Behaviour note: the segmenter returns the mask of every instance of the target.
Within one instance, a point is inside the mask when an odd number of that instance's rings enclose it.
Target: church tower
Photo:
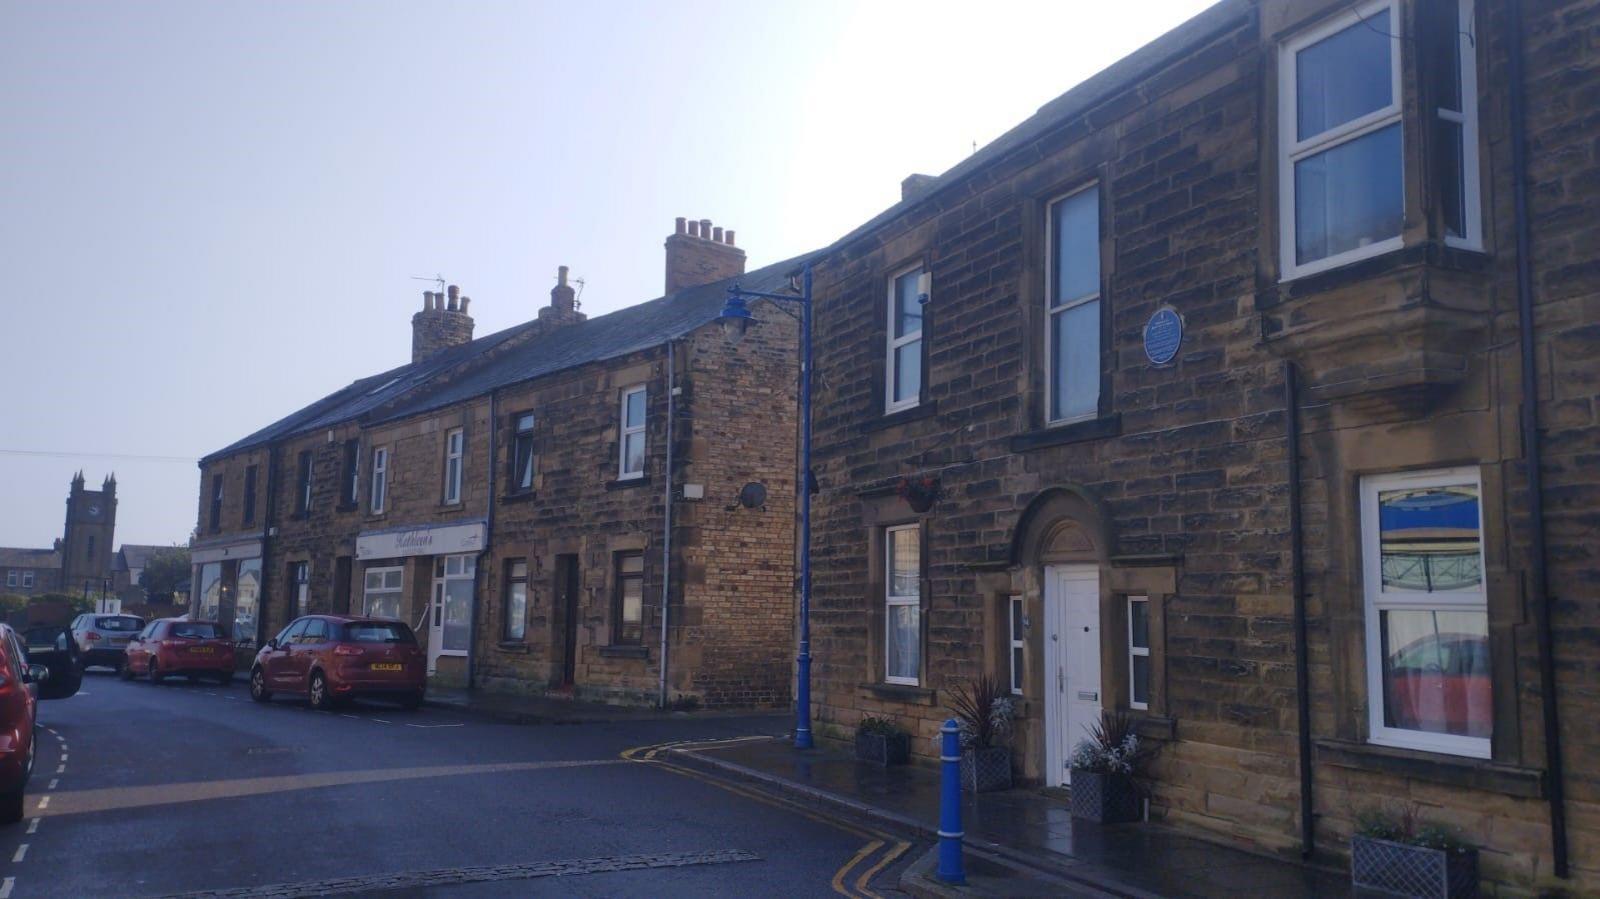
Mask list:
[[[112,575],[112,560],[114,552],[114,529],[116,509],[116,483],[114,475],[108,476],[98,491],[87,491],[81,470],[73,479],[67,503],[64,533],[61,543],[62,561],[62,590],[68,593],[82,593],[87,582],[90,593],[97,595]]]

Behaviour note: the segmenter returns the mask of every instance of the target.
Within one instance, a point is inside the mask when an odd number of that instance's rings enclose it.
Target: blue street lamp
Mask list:
[[[812,269],[808,263],[803,270],[801,295],[783,294],[744,290],[737,283],[729,288],[727,301],[719,319],[728,338],[737,344],[754,321],[746,302],[749,298],[761,298],[778,302],[799,304],[801,312],[801,376],[799,400],[801,423],[801,548],[800,553],[801,573],[800,634],[796,718],[794,745],[800,749],[812,749],[813,739],[810,723],[810,681],[811,663],[809,618],[811,591],[810,546],[810,515],[811,495],[815,481],[811,468],[812,300]]]

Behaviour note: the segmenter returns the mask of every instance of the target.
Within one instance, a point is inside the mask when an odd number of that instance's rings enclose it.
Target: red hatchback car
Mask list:
[[[44,666],[29,665],[22,642],[14,630],[0,623],[0,825],[20,822],[24,812],[24,792],[34,765],[37,712],[36,682],[48,675]]]
[[[258,651],[250,675],[251,698],[267,703],[275,692],[306,696],[314,708],[329,709],[342,700],[358,696],[394,699],[410,710],[420,706],[425,696],[426,660],[411,629],[401,621],[317,614],[296,619]]]
[[[184,675],[192,681],[203,675],[225,684],[232,681],[235,668],[233,643],[225,638],[223,629],[218,623],[178,619],[157,619],[128,641],[120,675],[125,681],[140,675],[147,675],[152,683],[159,683],[169,676]]]

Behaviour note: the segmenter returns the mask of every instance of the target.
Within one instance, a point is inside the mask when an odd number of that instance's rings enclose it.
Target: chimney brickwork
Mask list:
[[[450,285],[445,293],[425,291],[423,309],[413,316],[412,362],[416,363],[432,357],[445,349],[470,342],[473,335],[474,323],[467,311],[470,299],[460,295],[458,286]]]
[[[551,304],[538,310],[537,320],[544,325],[543,331],[566,325],[581,323],[586,320],[586,315],[577,310],[576,292],[569,282],[569,266],[562,265],[558,267],[557,285],[551,290]]]
[[[746,253],[735,245],[734,230],[714,226],[709,219],[694,221],[679,216],[676,220],[675,231],[666,240],[665,290],[667,294],[741,275],[745,272]]]

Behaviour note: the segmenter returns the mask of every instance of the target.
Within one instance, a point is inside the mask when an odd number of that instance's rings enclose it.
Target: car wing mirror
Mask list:
[[[31,664],[27,666],[25,674],[25,682],[32,683],[42,683],[48,680],[50,672],[48,668],[42,665],[36,664]]]

